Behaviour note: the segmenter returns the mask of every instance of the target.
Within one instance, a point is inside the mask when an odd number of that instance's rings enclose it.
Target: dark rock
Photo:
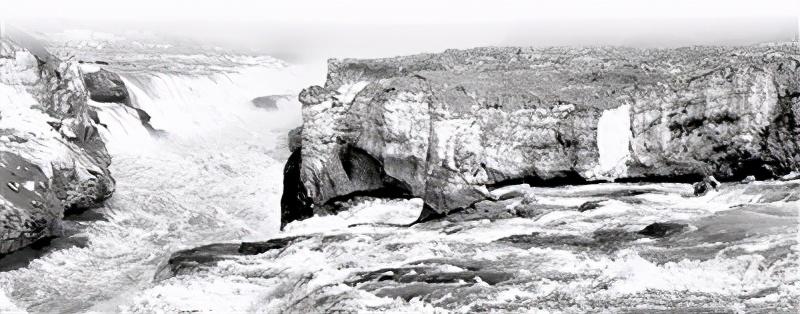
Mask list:
[[[702,196],[706,194],[712,188],[709,184],[704,181],[699,181],[701,182],[697,182],[692,185],[693,189],[693,194],[696,196]]]
[[[654,223],[647,226],[637,233],[646,236],[659,238],[669,236],[680,232],[689,226],[687,224],[673,223]]]
[[[601,203],[605,200],[600,200],[602,201],[590,201],[586,202],[579,206],[578,210],[579,212],[583,212],[601,207]]]
[[[534,247],[543,247],[564,249],[565,248],[581,251],[589,251],[612,252],[641,237],[624,230],[618,229],[610,229],[608,230],[598,230],[589,235],[559,235],[543,234],[536,232],[530,234],[514,235],[496,240],[495,242],[506,243],[518,247],[526,249]]]
[[[300,178],[301,149],[296,149],[289,157],[283,171],[283,191],[281,199],[281,231],[285,225],[292,221],[305,219],[313,216],[313,206],[311,201],[307,196],[305,187]]]
[[[183,274],[194,273],[212,267],[222,260],[233,258],[237,256],[262,254],[271,250],[284,248],[294,242],[310,238],[310,236],[295,236],[291,237],[271,239],[263,242],[225,243],[207,245],[185,250],[178,251],[172,254],[165,264],[160,267],[155,276],[156,280],[162,280],[174,276]]]
[[[96,72],[84,73],[83,78],[91,99],[98,102],[110,102],[126,104],[130,104],[130,100],[127,88],[118,74],[102,69]]]
[[[24,247],[42,239],[61,235],[60,221],[63,210],[60,203],[50,185],[47,177],[38,166],[29,162],[16,154],[0,151],[0,202],[0,245],[0,254],[7,253]]]
[[[240,245],[233,243],[226,243],[222,244],[212,244],[186,250],[179,251],[172,254],[165,265],[158,270],[155,277],[159,281],[174,276],[183,274],[196,272],[197,270],[206,268],[214,265],[218,262],[231,256],[240,255],[238,252]]]
[[[390,280],[399,283],[423,282],[428,283],[457,283],[461,281],[474,282],[474,277],[480,277],[483,281],[492,285],[511,279],[513,277],[510,273],[488,269],[493,264],[485,261],[437,258],[414,261],[408,264],[408,266],[393,268],[385,268],[367,272],[359,273],[352,279],[345,282],[350,285],[355,285],[366,282],[373,281],[383,281]],[[454,266],[467,270],[452,272],[442,272],[438,265],[447,265]]]
[[[697,182],[693,184],[693,192],[695,196],[702,196],[708,193],[712,189],[717,191],[721,183],[712,176],[708,176],[703,179],[703,181]]]
[[[284,248],[289,245],[297,241],[304,240],[310,238],[309,236],[295,236],[293,237],[279,238],[261,242],[242,242],[239,248],[238,252],[245,255],[254,255],[263,253],[271,250]]]

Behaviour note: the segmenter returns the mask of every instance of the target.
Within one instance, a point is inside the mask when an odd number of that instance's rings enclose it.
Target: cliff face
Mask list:
[[[511,183],[552,184],[607,180],[689,180],[706,174],[733,181],[752,174],[762,180],[800,169],[800,60],[797,43],[735,48],[705,47],[658,50],[614,48],[565,49],[483,48],[383,59],[330,61],[326,87],[312,86],[301,93],[304,124],[299,134],[300,158],[293,159],[302,186],[288,188],[284,194],[299,195],[294,203],[284,203],[284,211],[311,212],[302,200],[310,201],[318,209],[349,195],[374,194],[420,197],[425,201],[427,214],[444,214],[490,197],[489,189]]]
[[[97,131],[97,121],[92,121],[93,113],[87,102],[87,93],[77,63],[60,61],[42,51],[33,52],[8,39],[0,39],[0,184],[0,255],[25,246],[39,239],[59,235],[61,231],[60,222],[65,211],[78,211],[101,206],[103,201],[110,196],[114,189],[114,182],[108,170],[111,159]]]

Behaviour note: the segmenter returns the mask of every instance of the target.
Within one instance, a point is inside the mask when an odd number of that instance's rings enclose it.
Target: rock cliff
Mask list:
[[[300,94],[304,123],[302,129],[295,132],[294,156],[287,165],[287,181],[299,183],[285,186],[283,208],[284,222],[328,209],[337,200],[360,194],[419,197],[425,201],[424,215],[442,215],[493,197],[489,190],[518,182],[534,185],[573,184],[597,181],[688,181],[711,175],[722,180],[739,180],[751,175],[764,180],[800,169],[800,47],[795,43],[742,47],[698,47],[670,49],[590,48],[481,48],[374,60],[330,60],[326,85],[309,87]]]
[[[76,212],[100,206],[114,191],[114,182],[108,170],[111,159],[97,131],[98,123],[92,109],[88,104],[88,94],[77,62],[60,61],[42,49],[27,46],[32,43],[24,41],[0,38],[0,255],[19,249],[40,239],[59,235],[61,231],[61,219],[65,212]]]

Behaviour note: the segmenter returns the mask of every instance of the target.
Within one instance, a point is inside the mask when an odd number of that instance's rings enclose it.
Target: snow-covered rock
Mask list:
[[[704,47],[669,49],[589,48],[481,48],[383,59],[330,61],[328,77],[324,87],[314,86],[299,95],[304,105],[299,178],[314,209],[323,210],[332,202],[352,195],[386,193],[422,197],[428,213],[443,214],[490,197],[489,189],[513,183],[550,184],[622,179],[629,180],[688,180],[713,175],[722,180],[738,180],[752,174],[759,179],[779,176],[800,169],[800,80],[797,42],[734,48]]]
[[[0,183],[0,254],[8,253],[43,238],[60,235],[60,221],[65,211],[78,211],[99,206],[114,191],[114,182],[107,168],[111,161],[104,144],[98,135],[97,123],[93,120],[81,71],[76,62],[62,62],[42,49],[29,49],[11,39],[0,39]]]

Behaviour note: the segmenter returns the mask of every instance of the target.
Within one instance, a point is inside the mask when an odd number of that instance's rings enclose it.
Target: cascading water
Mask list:
[[[97,210],[103,215],[99,220],[66,222],[75,225],[76,234],[59,241],[70,247],[58,250],[34,260],[25,267],[0,273],[0,282],[18,307],[34,312],[115,311],[117,303],[126,298],[128,291],[150,284],[159,266],[173,251],[211,242],[267,238],[277,232],[279,224],[279,207],[283,162],[288,155],[285,143],[286,132],[301,123],[299,103],[292,99],[279,104],[278,111],[269,111],[255,107],[250,101],[255,97],[273,94],[295,94],[310,80],[302,77],[313,72],[308,68],[277,64],[268,66],[247,66],[215,73],[192,74],[146,71],[128,72],[120,71],[135,105],[152,115],[151,125],[165,134],[154,138],[142,125],[135,111],[117,104],[91,103],[97,108],[100,121],[108,127],[101,132],[113,157],[112,173],[117,181],[117,190],[104,209]]]
[[[687,184],[599,184],[551,187],[509,186],[491,192],[519,195],[507,202],[531,202],[533,210],[506,217],[452,218],[405,226],[417,218],[423,205],[421,200],[351,200],[346,211],[291,223],[278,235],[283,160],[287,159],[286,132],[301,123],[299,102],[284,100],[274,112],[255,107],[250,100],[263,95],[296,94],[300,88],[322,81],[323,68],[286,66],[278,63],[245,62],[234,67],[225,59],[157,54],[134,55],[131,67],[119,69],[135,106],[149,113],[152,127],[164,133],[154,138],[140,121],[136,110],[117,104],[92,103],[106,128],[100,131],[114,160],[111,168],[118,188],[104,208],[66,220],[69,236],[52,241],[50,252],[18,268],[0,272],[0,312],[130,312],[134,313],[213,312],[318,312],[322,311],[463,312],[487,311],[622,312],[679,308],[686,311],[759,312],[796,308],[800,287],[798,272],[798,180],[728,184],[701,197],[693,196]],[[256,255],[228,256],[216,263],[178,274],[155,278],[172,252],[211,243],[247,241],[303,235],[302,239],[283,248]],[[627,139],[614,135],[629,129],[623,107],[602,116],[598,132],[601,160],[598,171],[611,174],[627,157]],[[652,222],[684,223],[686,230],[667,239],[635,235]]]

